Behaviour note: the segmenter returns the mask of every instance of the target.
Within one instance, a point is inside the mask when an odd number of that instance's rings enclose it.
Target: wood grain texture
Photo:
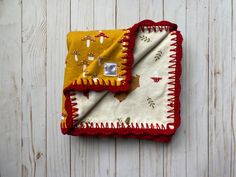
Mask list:
[[[13,177],[21,175],[21,70],[21,59],[22,61],[21,52],[21,2],[4,0],[6,1],[0,1],[0,59],[1,63],[0,68],[0,92],[2,96],[1,98],[0,105],[1,120],[0,127],[0,177]]]
[[[105,138],[103,139],[96,139],[97,146],[98,150],[96,151],[95,152],[94,156],[96,157],[97,155],[97,164],[95,167],[95,176],[100,177],[115,177],[115,164],[116,164],[114,160],[115,158],[115,139]],[[115,0],[109,0],[111,1],[103,0],[98,0],[94,1],[94,28],[97,29],[114,29],[115,27],[115,9],[116,5]],[[106,6],[103,5],[106,4]],[[97,153],[98,155],[95,154]]]
[[[231,95],[232,98],[231,103],[232,108],[231,106],[232,112],[231,117],[232,125],[231,123],[232,128],[231,137],[232,137],[231,142],[231,176],[236,176],[236,91],[235,93],[236,87],[236,47],[236,2],[234,1],[232,1],[232,16],[231,20],[232,24],[232,36],[231,40],[232,48],[232,54],[231,73],[232,73],[231,80],[232,84]]]
[[[140,7],[139,11],[140,15],[140,20],[149,19],[150,19],[154,21],[159,21],[163,20],[164,16],[164,1],[162,0],[149,0],[148,4],[146,0],[140,0]]]
[[[91,176],[95,176],[95,166],[97,165],[97,161],[95,160],[97,156],[94,159],[94,154],[98,155],[97,154],[97,143],[98,143],[95,138],[87,137],[71,137],[71,175],[72,177],[81,176],[87,177]],[[77,30],[92,30],[94,27],[94,18],[93,20],[94,14],[94,1],[92,0],[72,0],[71,3],[71,29],[72,31]]]
[[[70,177],[70,136],[62,136],[60,129],[60,124],[62,103],[62,99],[61,95],[62,93],[63,79],[65,64],[65,58],[67,53],[66,38],[67,33],[70,31],[70,0],[48,0],[47,3],[47,177]]]
[[[188,46],[186,46],[188,40],[186,36],[186,0],[178,0],[174,1],[168,0],[164,0],[164,20],[172,21],[178,24],[178,28],[183,36],[184,39],[183,44],[182,72],[181,83],[181,94],[180,98],[181,102],[181,124],[180,128],[174,136],[173,135],[172,141],[164,146],[164,176],[167,177],[179,177],[177,176],[185,177],[187,172],[186,171],[187,164],[186,157],[186,141],[187,119],[191,118],[188,113],[189,109],[189,105],[188,101],[190,96],[188,85],[189,73],[187,71],[188,67],[186,62],[190,59],[186,57],[186,51],[188,51]]]
[[[102,177],[115,177],[115,139],[104,139],[88,137],[72,137],[71,146],[71,171],[72,177],[82,176],[87,177],[93,176]],[[115,1],[111,0],[109,2],[104,0],[89,1],[87,0],[72,0],[71,6],[72,10],[71,12],[72,18],[71,25],[72,29],[88,30],[97,29],[110,29],[115,28],[115,18],[114,14],[115,5]]]
[[[116,144],[116,176],[123,177],[135,177],[140,175],[140,155],[139,151],[140,141],[135,139],[130,140],[126,139],[117,139]],[[139,1],[137,0],[128,1],[126,0],[118,0],[117,3],[117,28],[126,28],[130,26],[139,21]]]
[[[23,0],[22,3],[22,54],[23,58],[22,63],[22,109],[24,110],[22,113],[22,151],[22,177],[28,177],[32,176],[35,177],[46,176],[46,106],[46,38],[46,1],[36,0],[31,1],[27,0]]]
[[[163,150],[164,145],[161,143],[152,142],[144,140],[140,140],[140,177],[151,177],[156,176],[160,177],[164,176],[164,163],[163,165],[164,159],[164,148]],[[141,20],[146,19],[150,19],[154,21],[158,21],[163,20],[164,7],[162,6],[164,5],[162,0],[156,1],[158,0],[151,1],[147,4],[145,0],[140,0],[140,6],[139,10]]]
[[[0,0],[0,92],[2,96],[0,104],[1,121],[0,128],[0,177],[29,177],[33,176],[58,177],[89,177],[93,176],[104,177],[150,177],[154,176],[161,177],[236,177],[236,171],[236,40],[236,2],[232,0],[175,0],[66,0]],[[181,98],[181,111],[182,123],[180,128],[169,144],[156,143],[144,140],[80,137],[63,136],[60,131],[61,99],[66,52],[66,35],[69,31],[99,29],[126,28],[139,21],[147,18],[158,21],[163,19],[177,23],[184,38],[183,48],[184,54],[182,65],[183,70],[181,80],[182,87]]]
[[[204,177],[208,175],[208,65],[209,61],[208,48],[208,1],[202,1],[188,0],[186,6],[187,4],[186,19],[186,39],[185,46],[187,46],[186,50],[185,67],[186,68],[184,76],[185,76],[187,93],[188,96],[184,96],[187,102],[186,121],[186,134],[187,138],[186,147],[186,154],[187,176],[196,177],[200,176]],[[186,93],[182,92],[182,96]],[[185,115],[182,116],[185,118]]]
[[[227,0],[223,2],[224,1],[214,1],[210,0],[209,19],[209,87],[209,176],[212,177],[221,177],[219,176],[229,177],[231,176],[230,172],[231,164],[231,144],[232,123],[231,115],[232,117],[231,96],[231,60],[232,46],[231,42],[232,28],[231,19],[232,21],[231,1]]]

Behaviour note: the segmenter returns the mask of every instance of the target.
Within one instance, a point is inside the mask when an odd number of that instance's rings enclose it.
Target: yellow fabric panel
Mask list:
[[[86,85],[88,79],[91,85],[92,83],[92,79],[96,77],[100,81],[104,80],[107,84],[109,79],[112,85],[114,85],[114,81],[118,79],[118,76],[123,79],[125,79],[125,76],[119,76],[125,72],[122,63],[125,63],[125,60],[121,58],[126,55],[121,51],[125,50],[120,41],[123,37],[126,31],[121,29],[119,30],[105,30],[101,31],[97,30],[95,31],[80,31],[72,32],[68,33],[67,37],[68,53],[66,59],[66,65],[64,83],[64,88],[68,86],[76,81],[78,85],[81,84],[81,77]],[[117,76],[104,76],[104,63],[117,63]],[[99,35],[104,34],[108,37],[103,37],[103,41]]]

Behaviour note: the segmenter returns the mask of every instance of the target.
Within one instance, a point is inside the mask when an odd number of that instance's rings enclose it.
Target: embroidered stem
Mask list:
[[[152,107],[154,109],[155,108],[155,104],[153,100],[151,100],[153,99],[149,97],[148,96],[147,101],[150,107]]]
[[[159,60],[160,60],[161,56],[162,58],[163,52],[162,51],[158,51],[155,56],[154,59],[155,57],[155,62]]]
[[[151,39],[144,35],[140,35],[139,38],[143,41],[148,43],[151,42]]]

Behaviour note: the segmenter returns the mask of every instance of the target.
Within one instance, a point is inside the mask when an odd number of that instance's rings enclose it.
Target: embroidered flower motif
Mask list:
[[[150,108],[151,106],[154,110],[155,107],[155,104],[153,100],[151,99],[153,98],[147,97],[147,101]]]
[[[147,43],[151,42],[151,39],[144,35],[140,35],[139,37],[141,41],[147,42]]]
[[[155,57],[155,63],[158,59],[159,61],[161,57],[162,57],[163,53],[162,51],[158,51],[155,56],[154,59]]]
[[[161,80],[163,79],[160,77],[151,77],[149,78],[153,79],[153,81],[157,83]]]
[[[94,42],[96,41],[89,35],[86,36],[80,40],[85,41],[86,41],[86,46],[89,47],[90,47],[90,43],[91,41]]]
[[[104,38],[109,38],[104,32],[100,31],[99,30],[99,34],[94,37],[99,37],[100,39],[100,40],[101,45],[104,41]]]

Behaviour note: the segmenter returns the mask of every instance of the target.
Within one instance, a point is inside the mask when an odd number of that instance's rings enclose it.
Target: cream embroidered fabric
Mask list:
[[[148,21],[140,22],[135,33],[134,49],[133,52],[134,60],[132,68],[132,80],[130,84],[130,88],[128,92],[118,92],[114,93],[106,90],[98,92],[91,90],[87,92],[83,92],[76,90],[72,90],[69,96],[71,107],[73,114],[73,130],[65,132],[73,135],[95,135],[99,136],[128,137],[150,139],[157,141],[169,141],[171,137],[175,132],[179,125],[179,95],[180,87],[179,78],[181,71],[180,62],[182,53],[181,48],[182,37],[176,29],[171,29],[172,24],[168,22],[159,22],[160,24]],[[66,120],[64,116],[62,122]]]

